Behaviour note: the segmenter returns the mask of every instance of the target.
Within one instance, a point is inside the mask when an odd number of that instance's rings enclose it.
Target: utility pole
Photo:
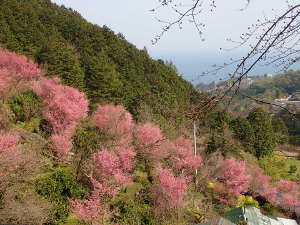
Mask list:
[[[196,158],[197,154],[197,149],[196,134],[196,129],[197,129],[196,125],[196,121],[194,120],[193,124],[194,130],[194,154]],[[196,167],[195,174],[195,182],[197,185],[197,177],[198,171]]]

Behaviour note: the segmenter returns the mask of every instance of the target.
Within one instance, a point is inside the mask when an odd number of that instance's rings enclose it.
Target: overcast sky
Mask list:
[[[275,13],[279,13],[286,8],[286,0],[251,0],[251,4],[243,11],[239,10],[245,6],[245,0],[216,0],[217,6],[215,13],[204,13],[198,18],[206,24],[203,37],[206,41],[202,41],[195,29],[190,23],[185,23],[182,30],[176,27],[164,35],[162,39],[155,45],[151,45],[151,39],[160,32],[163,25],[158,22],[155,18],[166,19],[172,17],[171,12],[162,10],[155,14],[149,11],[158,5],[158,0],[79,0],[51,0],[59,5],[63,4],[74,9],[90,22],[101,26],[106,25],[116,32],[122,33],[128,41],[134,44],[139,48],[146,46],[151,56],[155,58],[161,58],[167,60],[172,60],[176,65],[181,73],[189,80],[196,79],[198,83],[203,80],[197,76],[201,71],[205,70],[212,64],[223,61],[232,54],[236,56],[240,52],[245,52],[247,49],[241,49],[230,53],[221,51],[218,49],[233,46],[225,39],[230,38],[237,40],[242,33],[247,31],[247,27],[253,23],[264,15],[271,16]],[[192,0],[182,0],[183,3],[190,3]],[[262,70],[257,72],[267,72]]]

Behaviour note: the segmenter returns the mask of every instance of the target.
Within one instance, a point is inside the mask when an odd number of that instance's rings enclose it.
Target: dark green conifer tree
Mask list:
[[[275,137],[270,117],[267,111],[266,111],[262,108],[254,108],[249,114],[247,118],[251,124],[252,128],[253,128],[254,134],[253,145],[256,157],[259,158],[270,154],[274,151],[275,145]]]

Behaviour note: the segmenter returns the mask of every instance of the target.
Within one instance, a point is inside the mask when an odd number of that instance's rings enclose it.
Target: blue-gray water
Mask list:
[[[232,55],[232,52],[215,52],[217,53],[210,52],[188,53],[171,53],[151,53],[152,57],[156,59],[162,59],[165,61],[172,61],[175,65],[182,76],[187,80],[191,82],[195,85],[199,83],[209,83],[213,81],[217,81],[226,79],[229,73],[233,71],[235,67],[229,67],[223,70],[217,75],[212,74],[204,76],[201,76],[203,72],[213,69],[213,64],[221,65],[230,61],[231,56],[234,58],[241,57],[246,54],[241,53]],[[282,69],[275,66],[264,66],[258,65],[248,74],[251,76],[255,75],[274,74],[281,73]],[[299,64],[290,68],[295,70],[300,68]]]

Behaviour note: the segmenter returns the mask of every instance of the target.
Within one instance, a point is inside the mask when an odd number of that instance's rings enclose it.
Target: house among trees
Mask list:
[[[227,212],[224,217],[213,221],[197,224],[198,225],[252,225],[297,225],[297,222],[295,220],[282,218],[273,216],[266,216],[262,214],[258,208],[252,207],[248,208],[244,207],[240,207]]]

